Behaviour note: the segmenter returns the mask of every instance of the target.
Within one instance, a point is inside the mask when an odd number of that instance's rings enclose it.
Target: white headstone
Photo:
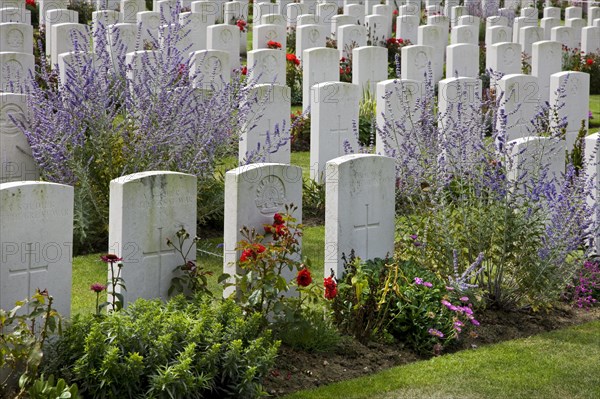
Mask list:
[[[565,163],[565,145],[564,140],[558,140],[548,137],[536,137],[530,136],[513,140],[507,143],[507,147],[510,158],[507,167],[507,180],[514,186],[512,190],[518,193],[523,193],[527,191],[524,187],[536,184],[543,178],[545,182],[551,182],[555,184],[562,180],[561,175],[564,171]]]
[[[331,2],[323,2],[318,4],[316,8],[316,14],[320,19],[325,26],[330,26],[333,22],[332,18],[338,14],[338,7],[337,3]]]
[[[503,26],[508,27],[508,18],[503,16],[497,15],[495,16],[491,16],[487,18],[486,19],[486,28],[489,28],[493,26]]]
[[[141,26],[141,44],[144,45],[147,43],[158,43],[158,33],[161,21],[160,17],[160,13],[152,11],[144,11],[137,14],[137,24]]]
[[[445,49],[447,45],[448,35],[440,26],[427,25],[425,26],[419,26],[418,31],[418,44],[433,47],[433,60],[432,64],[433,76],[433,84],[438,83],[442,76],[445,53]]]
[[[256,160],[257,156],[263,160],[258,162],[272,162],[286,164],[290,164],[290,151],[291,147],[290,132],[291,93],[289,87],[282,85],[258,84],[251,91],[249,95],[253,102],[252,111],[253,118],[249,120],[243,129],[239,146],[239,160],[241,164]]]
[[[142,43],[138,43],[138,36],[137,38],[138,28],[136,24],[128,23],[118,23],[107,27],[107,49],[115,63],[116,59],[124,54],[142,49],[141,47]]]
[[[577,7],[571,6],[572,7],[567,7],[565,10],[565,21],[569,19],[576,18],[582,18],[582,13],[583,15],[582,9],[581,7]]]
[[[217,90],[229,83],[231,76],[231,69],[229,59],[229,53],[218,50],[203,50],[193,53],[191,59],[190,74],[194,87],[206,90]]]
[[[540,25],[541,27],[544,31],[544,40],[551,40],[551,33],[553,28],[560,26],[561,21],[559,20],[561,19],[553,18],[542,18],[540,21]]]
[[[520,29],[519,42],[521,45],[522,51],[528,55],[532,55],[532,44],[536,42],[544,40],[544,32],[542,28],[538,27],[527,26]]]
[[[341,58],[342,57],[350,58],[353,49],[357,47],[366,46],[367,44],[366,29],[364,26],[354,25],[343,25],[338,30],[337,41],[337,47]]]
[[[337,37],[339,36],[338,32],[340,27],[346,25],[358,25],[357,20],[355,17],[348,15],[337,15],[333,17],[332,16],[331,32],[332,36]]]
[[[121,276],[125,280],[126,291],[122,292],[118,286],[115,291],[123,293],[125,306],[139,298],[167,298],[172,278],[179,275],[175,271],[176,267],[183,264],[183,259],[172,247],[167,246],[167,239],[175,240],[177,231],[185,229],[192,237],[196,237],[197,180],[195,176],[183,173],[163,171],[149,171],[123,176],[110,182],[109,229],[109,252],[123,258]],[[195,254],[195,243],[189,253]],[[192,242],[185,242],[186,248]]]
[[[30,146],[27,139],[19,127],[14,124],[12,118],[26,123],[28,113],[27,98],[25,94],[7,93],[0,93],[0,183],[12,181],[33,180],[38,179],[39,175],[36,162],[32,158]]]
[[[34,56],[31,54],[11,52],[0,52],[0,92],[19,92],[23,91],[34,71],[35,63]]]
[[[179,21],[181,26],[180,37],[181,35],[180,44],[183,48],[186,48],[188,53],[207,49],[207,28],[214,24],[214,18],[212,16],[199,13],[186,12],[179,15]]]
[[[588,10],[588,15],[587,26],[593,26],[594,22],[595,19],[599,19],[600,17],[600,7],[592,7],[590,6]]]
[[[456,77],[458,76],[475,78],[479,76],[479,46],[472,44],[466,44],[453,44],[446,47],[447,56],[446,73],[446,77]]]
[[[295,218],[297,223],[302,223],[302,170],[299,166],[269,163],[256,163],[238,167],[229,171],[225,174],[224,251],[223,269],[225,273],[232,275],[241,274],[242,270],[237,265],[242,252],[236,250],[238,242],[244,239],[240,231],[244,227],[255,230],[260,233],[264,232],[264,224],[273,224],[273,217],[275,213],[285,214],[286,206],[292,204],[299,208],[290,216]],[[222,293],[226,298],[236,289],[228,288]],[[290,280],[295,277],[288,272],[284,275]]]
[[[47,55],[50,55],[52,51],[52,26],[57,24],[64,23],[78,23],[78,13],[75,11],[63,9],[54,9],[46,12],[46,21],[45,25],[46,29],[45,33],[46,43],[45,50]]]
[[[284,16],[280,14],[266,14],[261,17],[261,22],[260,20],[261,25],[272,24],[279,25],[286,29],[287,25],[287,22]]]
[[[582,31],[581,50],[586,54],[596,53],[600,53],[600,27],[589,26],[583,28]]]
[[[121,0],[120,6],[120,10],[122,17],[122,22],[127,23],[137,23],[137,13],[146,11],[146,5],[144,0]]]
[[[208,49],[222,50],[228,52],[230,57],[230,64],[232,69],[240,69],[240,44],[239,29],[237,26],[224,24],[218,24],[207,27],[207,45]]]
[[[498,43],[488,47],[486,54],[486,69],[491,70],[495,73],[510,74],[514,74],[521,73],[521,48],[519,44],[515,43]],[[492,74],[490,85],[494,87],[496,80]]]
[[[417,122],[421,116],[420,108],[416,108],[417,100],[424,97],[426,91],[423,82],[415,80],[401,79],[388,79],[377,84],[376,113],[377,122],[376,153],[397,158],[399,154],[406,154],[404,147],[410,141],[411,137],[418,126]],[[388,133],[385,137],[381,134],[385,129]]]
[[[355,255],[363,260],[392,257],[394,252],[395,220],[395,166],[393,158],[369,154],[353,154],[339,157],[327,162],[326,172],[327,176],[326,194],[325,239],[325,254],[324,275],[329,276],[332,269],[336,278],[340,279],[344,271],[342,256],[350,257],[350,252],[354,250]]]
[[[559,26],[551,29],[551,40],[559,42],[564,46],[571,50],[577,47],[576,41],[576,37],[573,28],[568,27],[564,26]]]
[[[550,97],[550,78],[552,74],[562,71],[562,47],[559,42],[551,41],[540,41],[532,45],[532,55],[531,64],[532,66],[531,75],[537,77],[539,86],[540,100],[543,102],[548,101]]]
[[[83,83],[82,79],[86,79],[89,75],[88,70],[97,68],[96,67],[98,57],[95,53],[89,52],[78,51],[76,52],[68,52],[59,54],[58,59],[59,72],[60,72],[59,78],[62,85],[70,85],[74,80],[79,83]]]
[[[307,5],[298,3],[292,3],[287,5],[287,15],[288,27],[295,27],[296,25],[297,17],[300,15],[304,15],[308,13],[308,9]]]
[[[356,24],[362,25],[364,22],[365,13],[364,12],[364,7],[358,4],[350,4],[344,6],[344,15],[348,15],[354,17],[358,23]]]
[[[401,38],[405,40],[409,40],[413,44],[417,44],[418,38],[419,18],[415,16],[405,16],[401,17],[397,17],[396,22],[396,38]]]
[[[31,25],[31,11],[25,9],[14,7],[9,8],[0,8],[0,23],[13,22],[21,23],[25,23]]]
[[[503,130],[504,132],[503,142],[506,143],[515,139],[523,137],[532,136],[535,134],[533,121],[536,114],[539,110],[539,92],[538,79],[534,76],[519,74],[508,74],[498,81],[498,86],[499,92],[503,93],[503,97],[500,102],[497,124],[498,131]]]
[[[401,76],[403,80],[413,80],[421,82],[426,81],[426,77],[430,69],[433,70],[433,64],[434,60],[433,56],[434,48],[430,46],[415,45],[412,45],[401,48]]]
[[[518,17],[514,19],[513,26],[513,40],[511,41],[515,42],[520,43],[521,38],[520,34],[520,30],[525,27],[537,27],[537,20],[535,20],[525,17]]]
[[[257,83],[284,85],[286,84],[286,54],[283,50],[265,49],[260,49],[256,50],[248,51],[248,59],[247,64],[250,79]]]
[[[511,28],[503,26],[493,26],[486,29],[486,48],[494,44],[500,43],[511,42],[512,32]]]
[[[388,52],[386,48],[375,46],[363,46],[352,50],[352,83],[358,85],[363,94],[366,90],[372,95],[376,93],[376,89],[377,83],[387,79],[388,75],[388,66],[387,62]]]
[[[592,236],[596,253],[600,253],[600,229],[598,229],[598,225],[600,216],[600,211],[597,206],[600,202],[600,133],[594,133],[584,138],[584,157],[586,177],[589,181],[593,181],[594,185],[591,194],[587,199],[588,206],[593,209],[595,206],[595,211],[592,216],[592,219],[594,223],[593,227],[597,229],[592,231]]]
[[[312,48],[325,47],[328,31],[324,25],[310,24],[306,25],[298,26],[296,30],[296,56],[301,59],[304,51]]]
[[[347,145],[354,149],[358,149],[358,140],[353,130],[353,126],[358,123],[359,113],[360,90],[357,85],[338,82],[327,82],[312,86],[311,107],[311,139],[310,154],[311,178],[318,182],[323,182],[327,178],[324,174],[326,162],[332,159],[345,154]]]
[[[586,26],[586,22],[584,19],[580,18],[573,18],[565,21],[565,26],[572,28],[574,32],[577,45],[581,42],[581,30]]]
[[[287,43],[287,39],[286,28],[282,26],[278,25],[270,24],[272,25],[259,25],[253,27],[253,34],[252,41],[254,50],[260,49],[264,49],[268,48],[268,42],[272,41],[281,44],[281,51],[285,51]]]
[[[49,182],[22,181],[0,184],[0,213],[2,217],[0,228],[0,243],[2,255],[0,261],[0,309],[12,309],[17,301],[21,301],[32,296],[37,290],[46,291],[54,297],[53,308],[65,317],[69,317],[71,308],[73,220],[73,210],[74,200],[73,187]]]
[[[582,127],[587,131],[589,126],[588,114],[589,108],[590,74],[581,72],[564,71],[553,74],[550,80],[550,107],[557,107],[554,114],[551,110],[550,123],[551,126],[555,126],[566,117],[566,144],[569,151],[575,142],[578,133]]]
[[[33,54],[33,27],[30,25],[22,23],[0,23],[0,52],[20,52],[22,53]]]
[[[371,15],[365,17],[365,25],[367,29],[367,34],[368,42],[370,42],[370,45],[377,46],[385,47],[387,39],[391,37],[391,25],[390,25],[387,17],[380,15]]]
[[[479,25],[459,25],[452,28],[451,35],[451,44],[459,44],[463,43],[467,44],[478,45],[479,41]]]
[[[73,51],[85,51],[89,50],[90,37],[87,25],[76,23],[61,23],[52,26],[52,36],[51,61],[52,68],[58,63],[58,55],[62,53]]]
[[[561,19],[561,9],[558,7],[544,7],[543,12],[543,17],[546,18],[550,18]]]
[[[311,89],[313,85],[320,83],[340,80],[339,65],[340,58],[338,50],[324,47],[322,48],[313,48],[308,50],[304,50],[302,58],[303,74],[303,112],[307,111],[311,104]]]
[[[38,0],[39,14],[39,24],[42,25],[48,24],[47,23],[46,19],[48,11],[53,10],[59,9],[66,10],[69,4],[69,0]],[[72,21],[62,21],[65,22],[74,22]]]

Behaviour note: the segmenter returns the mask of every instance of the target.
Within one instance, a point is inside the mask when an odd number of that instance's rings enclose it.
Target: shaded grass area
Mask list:
[[[525,398],[529,399],[596,398],[600,396],[600,320],[582,325],[539,335],[489,346],[470,351],[465,351],[390,369],[374,375],[335,384],[309,391],[303,391],[284,397],[288,399],[327,399],[335,397],[352,398],[415,399],[424,398],[461,398],[510,399]]]

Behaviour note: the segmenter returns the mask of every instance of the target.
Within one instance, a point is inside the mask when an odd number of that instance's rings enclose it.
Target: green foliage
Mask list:
[[[293,313],[293,318],[289,320],[281,319],[277,320],[273,326],[275,336],[282,341],[282,343],[290,347],[310,352],[327,352],[332,350],[337,346],[340,341],[340,336],[337,330],[330,320],[326,318],[322,311],[315,309],[307,308],[299,312]]]
[[[76,384],[68,386],[63,379],[58,379],[55,384],[54,375],[50,375],[46,381],[42,375],[37,379],[36,379],[28,391],[28,395],[29,399],[73,399],[80,398]]]
[[[78,12],[78,23],[86,25],[91,24],[92,20],[92,14],[95,10],[95,6],[90,2],[83,0],[72,0],[67,7],[69,9]]]
[[[52,333],[61,333],[62,327],[61,317],[52,307],[53,298],[45,291],[41,293],[38,289],[31,299],[17,302],[16,306],[10,311],[0,309],[0,370],[0,392],[5,393],[7,398],[14,394],[13,398],[22,398],[38,376],[38,371],[44,355],[44,345]]]
[[[359,108],[359,143],[363,146],[372,146],[375,144],[376,116],[376,101],[375,94],[370,92],[369,90],[365,90]]]
[[[338,294],[333,300],[333,319],[340,331],[353,336],[361,342],[368,342],[372,337],[384,334],[388,320],[389,298],[386,302],[386,296],[390,289],[394,285],[398,270],[397,266],[381,259],[369,260],[364,262],[359,258],[355,258],[353,252],[347,259],[344,255],[344,272],[342,278],[338,282]]]
[[[469,297],[463,296],[463,304],[458,297],[463,295],[457,292],[452,288],[446,288],[445,283],[442,279],[427,269],[414,262],[409,261],[404,263],[399,270],[399,277],[394,288],[394,296],[389,299],[392,303],[390,310],[390,322],[387,330],[395,337],[419,353],[423,354],[440,353],[443,348],[449,346],[457,340],[462,330],[467,329],[471,318],[478,325],[478,320],[473,319],[471,307],[467,305]]]
[[[590,94],[600,94],[600,53],[596,53],[584,54],[581,50],[576,48],[577,49],[566,49],[563,53],[563,70],[587,72],[590,76]]]
[[[226,281],[226,286],[235,286],[237,290],[237,299],[244,310],[262,313],[265,318],[273,312],[276,316],[281,314],[286,306],[286,302],[283,296],[291,287],[282,272],[287,269],[291,272],[299,272],[303,267],[300,258],[300,247],[299,240],[302,235],[302,225],[297,225],[295,220],[291,215],[297,208],[292,204],[286,206],[286,211],[284,215],[275,213],[273,225],[264,225],[264,234],[258,233],[255,229],[251,230],[244,226],[242,230],[243,240],[238,243],[237,250],[242,252],[237,266],[242,270],[242,274],[232,276],[225,274],[220,277],[219,281]],[[266,240],[268,234],[272,239]]]
[[[270,331],[263,329],[261,316],[257,314],[244,314],[241,308],[231,301],[209,303],[198,297],[189,302],[182,296],[178,296],[165,303],[160,301],[140,299],[121,312],[114,312],[102,317],[85,316],[75,318],[63,337],[52,346],[56,355],[46,366],[47,371],[63,376],[71,383],[77,383],[83,396],[94,398],[153,397],[184,398],[208,397],[215,398],[254,398],[262,395],[261,380],[273,364],[279,344],[272,339]]]
[[[197,236],[193,238],[187,249],[184,249],[184,243],[190,239],[190,235],[183,227],[176,232],[176,243],[167,238],[167,245],[173,248],[182,258],[182,264],[174,269],[182,272],[172,279],[168,292],[169,297],[170,295],[182,293],[190,297],[198,294],[212,296],[212,292],[208,289],[208,277],[213,273],[197,265],[195,260],[189,260],[190,252],[200,240]],[[195,259],[195,253],[192,253],[193,259]]]
[[[303,179],[303,217],[308,218],[316,218],[320,220],[324,223],[325,209],[325,184],[321,182],[321,184],[310,178],[308,179]]]
[[[309,151],[310,147],[310,126],[311,122],[310,118],[310,114],[304,114],[300,111],[291,114],[291,127],[292,125],[291,134],[291,145],[292,151]]]

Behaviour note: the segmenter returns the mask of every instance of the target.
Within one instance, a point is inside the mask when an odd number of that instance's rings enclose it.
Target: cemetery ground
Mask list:
[[[600,366],[600,308],[594,307],[588,310],[577,309],[566,303],[546,311],[538,312],[488,309],[479,318],[481,324],[476,331],[478,336],[465,336],[443,356],[422,355],[398,343],[373,342],[363,344],[348,336],[344,336],[334,345],[324,351],[307,351],[283,345],[279,350],[275,363],[263,382],[265,391],[275,397],[316,399],[337,397],[398,399],[403,398],[545,398],[592,398],[597,396],[600,378],[593,370]],[[72,314],[94,313],[96,295],[89,288],[93,282],[102,281],[106,278],[106,264],[101,261],[101,253],[76,256],[73,263]],[[222,270],[222,231],[207,230],[199,232],[197,264],[214,274],[208,279],[208,289],[217,297],[221,296],[222,286],[216,282]],[[304,228],[303,253],[316,265],[322,264],[324,257],[324,227],[320,218],[315,218]],[[304,180],[309,177],[309,157],[307,152],[292,152],[292,163],[302,167]],[[321,281],[323,277],[322,267],[314,267],[312,271],[314,281]],[[590,109],[600,114],[600,108],[594,110],[594,97],[590,102]]]

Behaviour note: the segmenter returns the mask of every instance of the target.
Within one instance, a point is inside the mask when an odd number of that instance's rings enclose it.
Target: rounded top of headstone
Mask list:
[[[144,172],[140,172],[127,175],[111,180],[111,184],[124,184],[140,180],[146,178],[156,176],[178,176],[192,178],[196,179],[195,175],[178,172],[168,171],[146,171]]]
[[[348,154],[332,159],[325,164],[330,165],[340,165],[350,161],[365,160],[377,161],[386,162],[395,162],[393,158],[387,156],[375,154]]]
[[[73,190],[73,187],[68,185],[58,183],[42,181],[13,181],[15,182],[0,183],[0,190],[5,190],[14,188],[35,187],[51,187],[67,189]]]

